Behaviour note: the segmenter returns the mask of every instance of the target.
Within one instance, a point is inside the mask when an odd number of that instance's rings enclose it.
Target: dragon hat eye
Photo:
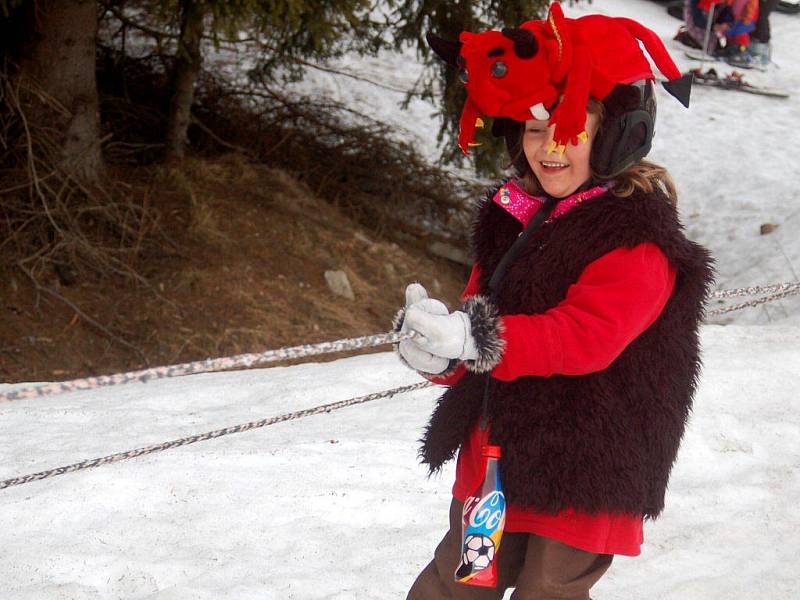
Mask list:
[[[458,75],[459,79],[463,84],[467,84],[468,82],[468,70],[463,68],[459,70],[459,74]]]
[[[492,75],[497,78],[501,78],[505,76],[508,72],[508,68],[506,64],[502,61],[497,61],[492,65],[491,70]]]

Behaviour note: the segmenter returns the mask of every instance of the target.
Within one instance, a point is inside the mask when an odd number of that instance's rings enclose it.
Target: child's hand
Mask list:
[[[406,312],[403,327],[417,332],[420,336],[413,341],[421,349],[433,355],[447,359],[473,360],[478,357],[475,341],[472,335],[470,319],[465,312],[457,311],[450,314],[434,314],[425,310],[420,302],[411,306]]]
[[[417,332],[414,342],[420,349],[433,355],[453,360],[463,361],[466,369],[476,373],[491,372],[501,361],[505,351],[506,343],[502,335],[504,327],[499,311],[492,301],[484,296],[474,295],[466,299],[460,310],[447,314],[432,314],[424,309],[421,302],[410,306],[406,312],[404,324],[408,330]]]
[[[401,341],[397,348],[402,359],[413,369],[431,374],[438,374],[447,370],[451,364],[449,359],[431,354],[419,347],[414,339]],[[447,315],[449,311],[441,301],[429,298],[425,289],[421,284],[413,283],[406,288],[406,306],[396,319],[402,319],[402,324],[399,331],[404,333],[409,331],[405,316],[409,308],[413,306],[420,310],[439,315]]]
[[[412,340],[405,340],[399,343],[398,351],[405,362],[413,369],[424,373],[435,374],[440,374],[447,370],[450,366],[450,360],[446,358],[434,355],[422,349]]]

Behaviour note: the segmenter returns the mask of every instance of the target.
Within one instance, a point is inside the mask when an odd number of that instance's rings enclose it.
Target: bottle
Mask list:
[[[462,548],[461,559],[455,573],[455,581],[464,584],[485,587],[496,587],[498,581],[496,562],[505,523],[506,505],[500,478],[499,462],[501,451],[499,446],[483,445],[481,452],[483,463],[483,482],[465,502],[462,513]]]

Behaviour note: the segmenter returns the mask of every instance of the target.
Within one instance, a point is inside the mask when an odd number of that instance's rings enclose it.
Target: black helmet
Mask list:
[[[614,177],[646,156],[651,149],[656,117],[656,100],[653,82],[649,80],[643,80],[630,85],[617,85],[603,102],[605,115],[593,142],[590,158],[591,170],[600,177]]]
[[[653,82],[649,80],[643,80],[632,84],[618,84],[602,103],[604,107],[605,115],[593,142],[590,158],[590,164],[594,174],[603,178],[614,177],[647,155],[651,148],[656,117],[656,99]],[[507,118],[495,118],[492,128],[492,134],[505,137],[506,146],[513,165],[519,175],[523,174],[530,168],[521,146],[524,124]]]

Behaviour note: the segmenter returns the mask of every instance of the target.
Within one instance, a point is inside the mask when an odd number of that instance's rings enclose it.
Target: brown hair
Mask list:
[[[611,192],[616,196],[622,198],[628,197],[638,190],[649,194],[659,188],[673,205],[677,205],[677,190],[673,179],[665,168],[650,161],[642,159],[614,177],[603,177],[592,171],[592,178],[597,181],[615,181],[615,185]],[[524,122],[518,128],[517,138],[509,167],[513,166],[516,170],[522,187],[527,193],[534,195],[542,192],[540,183],[531,169],[524,155],[522,139],[525,129]],[[590,97],[586,112],[599,115],[601,125],[605,115],[605,109],[602,103]]]

